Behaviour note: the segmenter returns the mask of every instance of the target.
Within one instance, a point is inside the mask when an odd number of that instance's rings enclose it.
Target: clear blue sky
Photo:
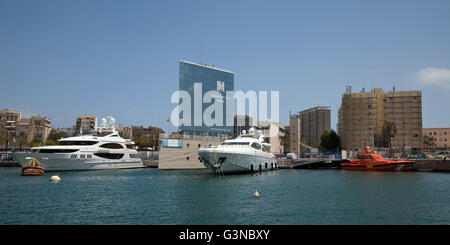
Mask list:
[[[25,115],[38,114],[50,117],[56,127],[73,125],[77,115],[85,113],[102,117],[113,115],[118,123],[124,125],[155,125],[167,129],[166,121],[175,105],[170,103],[170,96],[178,87],[178,59],[207,63],[235,72],[235,90],[280,90],[280,120],[287,125],[289,110],[296,112],[316,105],[329,105],[332,110],[332,128],[336,128],[338,108],[346,85],[351,85],[354,92],[380,87],[386,91],[395,86],[397,90],[421,90],[423,103],[423,127],[450,127],[450,1],[246,1],[90,1],[42,1],[0,0],[0,107],[21,110]]]

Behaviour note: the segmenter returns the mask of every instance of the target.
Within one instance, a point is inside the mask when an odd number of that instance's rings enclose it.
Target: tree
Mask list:
[[[140,130],[136,132],[133,136],[136,146],[141,147],[142,147],[142,133]]]
[[[340,147],[341,143],[340,139],[336,132],[333,130],[325,130],[321,133],[320,138],[320,150],[323,151],[329,151],[333,152],[337,151]]]
[[[67,133],[62,131],[61,132],[57,132],[53,131],[48,135],[46,142],[45,141],[45,145],[58,145],[59,143],[58,141],[59,139],[68,137]]]
[[[34,137],[32,141],[31,142],[31,147],[33,147],[42,146],[43,144],[42,138],[38,137]]]
[[[285,150],[289,151],[290,147],[290,140],[288,138],[284,137],[283,137],[280,142],[280,143],[283,147],[283,151],[287,151]]]
[[[159,136],[161,132],[164,133],[164,132],[161,128],[149,126],[148,128],[137,127],[136,129],[133,129],[133,140],[138,147],[152,147],[156,149],[158,145],[159,140]]]
[[[0,145],[5,145],[5,150],[7,150],[10,142],[11,142],[12,138],[10,132],[6,131],[4,132],[6,133],[2,134],[0,142],[2,143]]]
[[[23,146],[27,146],[28,144],[27,139],[22,135],[20,135],[18,139],[19,149],[19,150],[23,150],[22,149]]]
[[[56,132],[52,131],[47,138],[47,142],[48,140],[52,140],[56,142],[60,139],[62,138],[66,138],[68,137],[67,133],[62,131],[60,132]]]
[[[396,126],[394,122],[386,121],[385,120],[382,129],[382,136],[385,143],[384,146],[391,147],[391,138],[395,136],[397,133]]]

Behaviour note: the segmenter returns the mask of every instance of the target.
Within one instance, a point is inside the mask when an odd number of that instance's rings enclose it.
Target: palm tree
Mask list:
[[[133,134],[133,136],[135,140],[136,145],[139,147],[143,147],[142,144],[142,133],[140,129],[139,132],[138,130],[134,136]]]
[[[2,143],[6,144],[5,145],[5,151],[9,150],[8,149],[9,143],[10,143],[12,138],[10,134],[10,132],[6,131],[6,132],[2,137],[2,141],[1,139]]]
[[[382,135],[386,146],[390,148],[392,146],[391,142],[391,138],[395,136],[397,133],[396,126],[394,122],[388,121],[384,121],[384,123],[382,129]]]

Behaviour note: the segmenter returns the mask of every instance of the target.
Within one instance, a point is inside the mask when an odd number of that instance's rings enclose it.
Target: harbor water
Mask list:
[[[43,176],[35,177],[21,177],[19,168],[2,167],[0,171],[0,224],[189,224],[345,224],[450,224],[450,175],[446,173],[416,172],[368,172],[329,170],[280,170],[255,174],[227,175],[223,177],[218,177],[205,170],[185,171],[161,171],[149,168],[142,169],[66,172],[59,173],[62,181],[55,183],[48,180],[54,173],[47,173]],[[255,199],[254,194],[257,189],[260,196]]]

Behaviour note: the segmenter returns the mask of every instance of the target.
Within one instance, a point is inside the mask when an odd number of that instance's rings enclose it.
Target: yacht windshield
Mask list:
[[[259,143],[255,142],[250,146],[256,149],[261,150],[261,146],[262,147]]]
[[[249,145],[249,142],[224,142],[220,145]]]

